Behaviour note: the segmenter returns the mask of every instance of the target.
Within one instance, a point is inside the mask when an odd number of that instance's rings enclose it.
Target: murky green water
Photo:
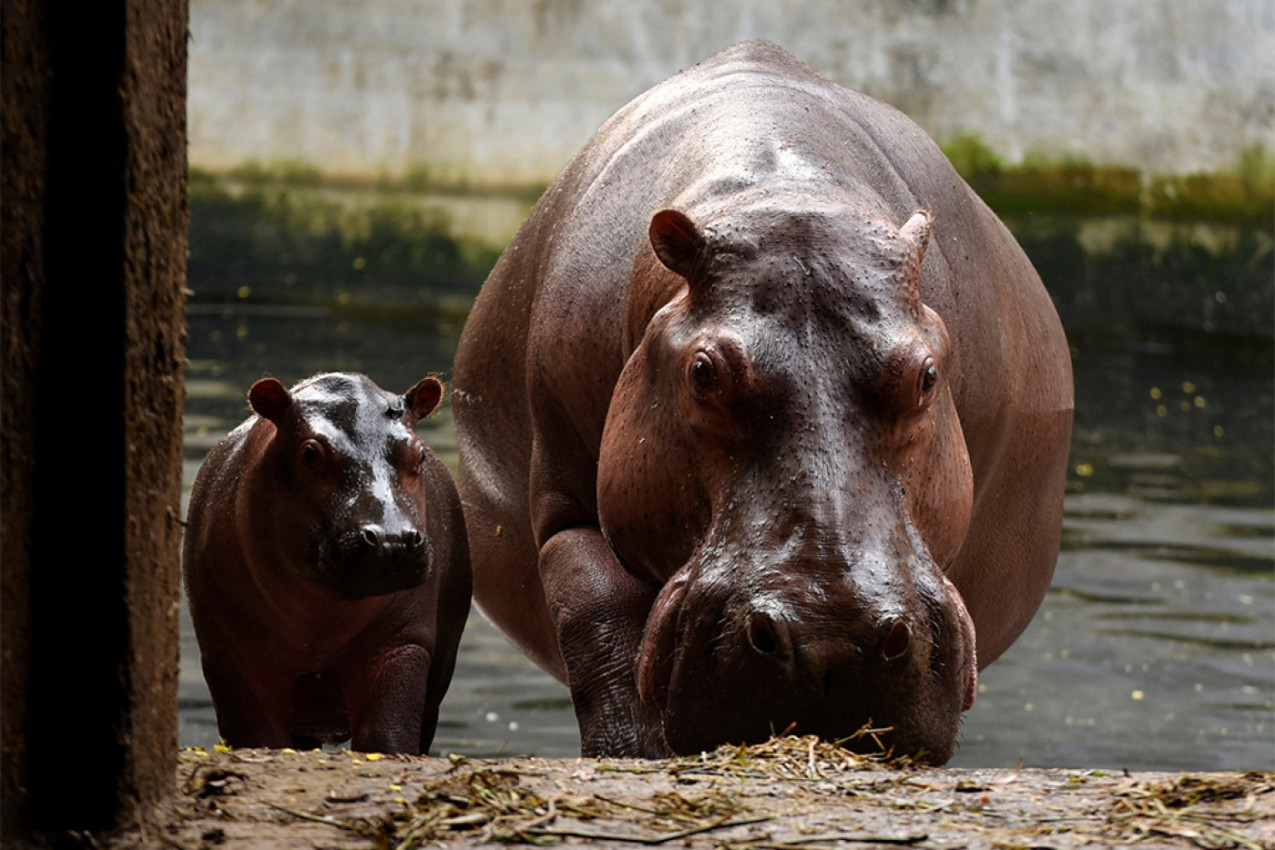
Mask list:
[[[1014,224],[1058,300],[1072,340],[1077,389],[1076,421],[1063,547],[1052,589],[1026,634],[982,676],[978,702],[967,715],[956,765],[1061,766],[1143,769],[1274,768],[1275,760],[1275,381],[1269,233],[1195,227],[1183,237],[1137,224],[1028,219]],[[290,382],[322,370],[362,370],[384,387],[404,390],[427,371],[448,373],[473,283],[458,271],[432,286],[427,260],[405,256],[403,245],[369,227],[335,235],[321,222],[299,237],[273,223],[235,224],[233,204],[218,211],[196,205],[192,226],[192,260],[185,477],[188,486],[206,450],[245,416],[244,393],[252,381],[268,372]],[[444,703],[434,751],[485,755],[525,753],[553,756],[578,755],[578,738],[567,690],[532,666],[474,613],[461,646],[456,675]],[[180,717],[183,745],[212,745],[217,733],[188,620],[184,620]],[[455,468],[455,438],[449,411],[421,426],[426,441]],[[498,229],[469,201],[467,227]],[[465,256],[444,254],[447,269],[464,269]],[[506,203],[491,216],[516,221]]]

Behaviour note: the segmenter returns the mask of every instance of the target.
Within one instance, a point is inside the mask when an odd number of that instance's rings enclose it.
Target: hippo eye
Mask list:
[[[710,357],[706,353],[700,352],[690,367],[690,378],[695,389],[701,393],[705,393],[712,389],[716,376],[716,370]]]
[[[387,459],[401,474],[410,475],[417,475],[422,471],[426,457],[426,446],[417,438],[412,438],[392,443],[387,448]]]
[[[920,389],[922,394],[928,394],[937,385],[939,374],[936,366],[931,358],[927,358],[923,367],[920,377]]]
[[[322,446],[315,440],[311,439],[306,441],[301,445],[300,457],[301,461],[304,466],[312,468],[317,464],[322,457]]]

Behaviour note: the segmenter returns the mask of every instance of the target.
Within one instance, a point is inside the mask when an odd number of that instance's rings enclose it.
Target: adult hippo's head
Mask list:
[[[972,507],[972,474],[949,384],[949,337],[941,318],[921,302],[921,267],[930,232],[930,215],[919,210],[901,226],[858,206],[815,206],[771,194],[735,210],[699,211],[699,221],[675,209],[658,212],[649,226],[654,258],[639,259],[633,274],[645,277],[629,301],[631,348],[609,408],[599,462],[598,508],[604,533],[626,569],[662,587],[647,622],[636,670],[642,700],[661,714],[666,741],[678,753],[696,752],[725,742],[756,741],[786,729],[843,740],[867,723],[892,729],[885,737],[895,751],[942,764],[953,752],[961,715],[973,702],[977,680],[974,629],[962,599],[943,571],[963,542]]]

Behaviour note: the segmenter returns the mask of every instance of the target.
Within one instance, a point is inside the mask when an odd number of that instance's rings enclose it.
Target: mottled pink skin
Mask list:
[[[332,373],[314,377],[288,390],[272,378],[258,381],[249,394],[255,414],[209,452],[192,490],[184,553],[185,583],[206,679],[212,695],[222,737],[233,746],[308,747],[348,740],[359,751],[423,754],[432,742],[440,702],[450,680],[470,601],[471,579],[462,511],[451,475],[415,435],[415,424],[441,401],[443,385],[430,376],[400,397],[382,391],[364,376]]]
[[[867,722],[892,727],[891,745],[939,764],[949,758],[977,685],[977,668],[996,659],[1026,626],[1049,584],[1058,550],[1073,401],[1068,347],[1049,297],[1019,246],[919,128],[896,110],[825,80],[771,43],[753,42],[736,46],[646,92],[612,117],[550,186],[489,277],[466,324],[456,360],[454,400],[477,604],[510,641],[571,687],[585,754],[660,755],[762,737],[789,727],[839,739]]]

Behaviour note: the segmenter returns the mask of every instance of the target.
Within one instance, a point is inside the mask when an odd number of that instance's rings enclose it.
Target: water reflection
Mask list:
[[[979,699],[965,719],[956,765],[1011,765],[1146,769],[1275,768],[1275,515],[1271,503],[1275,468],[1275,405],[1270,340],[1113,323],[1069,329],[1076,373],[1077,409],[1063,547],[1053,585],[1037,617],[1019,641],[981,676]],[[427,372],[449,373],[462,319],[452,311],[399,305],[381,311],[351,302],[267,305],[251,298],[190,305],[185,470],[187,488],[206,450],[246,414],[244,394],[250,382],[269,372],[289,383],[322,370],[362,370],[384,387],[405,389]],[[532,752],[548,756],[578,755],[579,742],[567,689],[529,663],[475,614],[462,642],[455,680],[443,704],[434,750],[481,756]],[[212,745],[217,734],[189,622],[183,613],[180,721],[183,745]],[[449,407],[420,425],[422,437],[455,470],[456,443]],[[1041,268],[1052,289],[1068,290],[1057,269]]]

